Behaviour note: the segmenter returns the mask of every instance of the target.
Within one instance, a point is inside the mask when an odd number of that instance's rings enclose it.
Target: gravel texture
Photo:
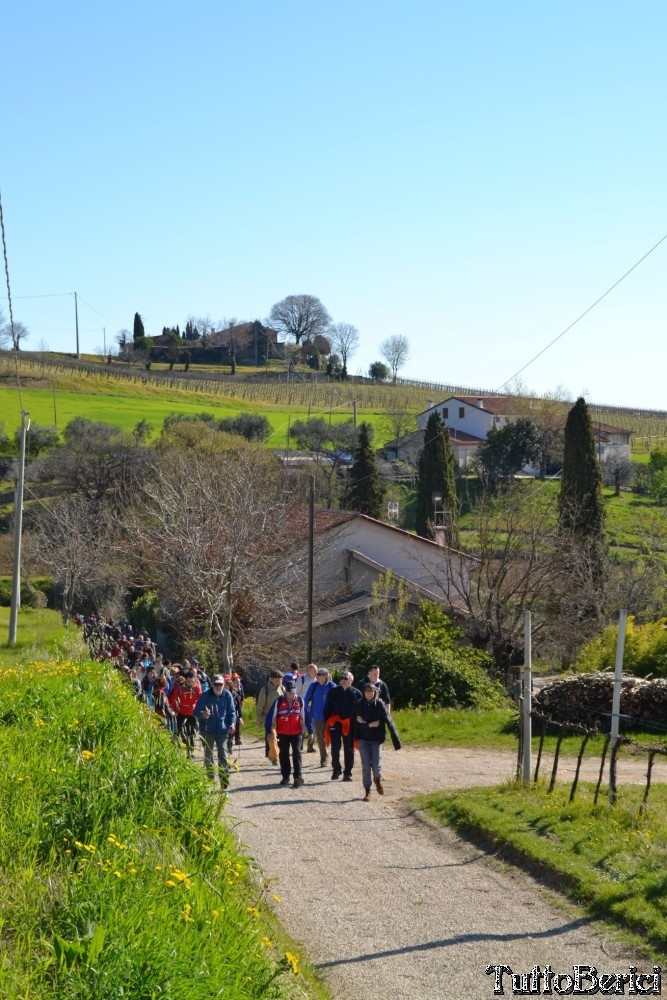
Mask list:
[[[384,751],[383,782],[387,793],[379,798],[374,788],[370,802],[363,802],[358,754],[353,782],[330,781],[330,768],[319,768],[319,754],[304,754],[306,784],[301,788],[279,787],[280,771],[264,758],[263,744],[248,742],[238,752],[239,773],[234,773],[227,811],[240,840],[268,877],[278,879],[276,911],[286,929],[321,974],[335,1000],[402,1000],[406,998],[474,1000],[493,997],[493,977],[485,974],[487,965],[509,965],[514,972],[528,972],[536,965],[571,974],[573,964],[594,965],[600,973],[627,973],[631,964],[651,973],[652,965],[625,950],[607,929],[596,926],[522,872],[502,866],[446,829],[436,828],[411,808],[407,799],[416,793],[441,788],[499,784],[515,775],[516,761],[514,754],[484,751],[405,748],[396,754],[388,741]],[[624,765],[623,780],[644,781],[645,763],[631,761]],[[590,780],[598,765],[593,760],[582,778]],[[571,773],[572,763],[564,759],[559,776]],[[505,978],[505,995],[512,996],[511,985]],[[667,778],[656,766],[655,781]]]

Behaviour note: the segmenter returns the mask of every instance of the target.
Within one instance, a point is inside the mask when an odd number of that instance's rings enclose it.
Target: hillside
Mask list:
[[[221,418],[245,412],[263,413],[272,425],[272,447],[285,447],[289,420],[312,416],[324,416],[343,420],[352,419],[356,400],[357,419],[372,423],[380,439],[392,438],[396,413],[413,417],[430,403],[456,393],[477,393],[485,390],[431,382],[398,381],[398,385],[376,383],[355,377],[345,382],[328,382],[322,374],[306,370],[289,374],[282,368],[240,370],[233,377],[227,368],[195,367],[188,371],[169,371],[166,365],[152,365],[150,371],[90,358],[79,362],[64,356],[1,352],[0,357],[0,416],[10,433],[19,425],[21,407],[28,409],[34,422],[62,427],[75,416],[107,421],[131,430],[139,420],[147,420],[158,432],[165,417],[174,412],[198,413],[205,409]],[[633,431],[633,453],[640,455],[667,442],[667,412],[591,404],[592,419],[619,426]],[[408,420],[405,429],[414,429],[414,420]]]

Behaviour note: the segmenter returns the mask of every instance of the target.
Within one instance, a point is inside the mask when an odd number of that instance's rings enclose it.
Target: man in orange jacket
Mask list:
[[[352,770],[354,763],[354,731],[357,706],[361,699],[361,693],[352,686],[353,676],[349,671],[343,671],[340,678],[340,684],[333,687],[328,694],[324,712],[326,729],[331,741],[331,757],[333,768],[331,779],[336,781],[342,773],[344,781],[352,781]],[[344,770],[341,769],[340,756],[341,742],[344,750]]]

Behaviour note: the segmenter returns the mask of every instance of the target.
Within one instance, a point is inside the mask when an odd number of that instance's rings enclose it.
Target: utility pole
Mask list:
[[[78,293],[74,292],[75,306],[75,317],[76,339],[76,359],[80,359],[79,333],[78,316],[78,307],[77,294]]]
[[[353,401],[353,420],[354,426],[356,429],[357,425],[357,402],[356,397]]]
[[[309,525],[308,548],[308,603],[307,626],[307,663],[311,663],[313,658],[313,600],[314,578],[314,500],[315,478],[312,474],[309,479]]]
[[[105,327],[103,327],[103,353],[106,358],[106,336]]]
[[[14,533],[14,559],[12,577],[12,589],[9,632],[9,647],[16,646],[18,612],[20,605],[21,571],[21,547],[24,480],[26,435],[30,424],[28,411],[23,410],[21,427],[19,461],[19,474],[16,487],[15,500]]]
[[[608,796],[609,804],[615,804],[617,793],[617,747],[620,724],[620,710],[624,648],[627,619],[627,610],[623,609],[619,611],[619,620],[615,662],[615,671],[612,704],[610,753],[610,766]]]
[[[524,625],[524,660],[523,683],[523,783],[525,787],[529,787],[531,776],[532,723],[532,652],[531,641],[532,637],[531,620],[531,612],[526,610]]]

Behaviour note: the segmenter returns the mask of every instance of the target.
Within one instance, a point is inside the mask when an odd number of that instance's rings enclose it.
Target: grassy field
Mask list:
[[[654,954],[664,957],[667,945],[667,786],[657,786],[651,789],[648,809],[642,814],[639,809],[643,789],[624,787],[614,807],[603,801],[593,806],[593,788],[580,785],[574,804],[568,803],[569,787],[558,786],[550,796],[541,784],[526,789],[512,784],[494,789],[475,789],[420,797],[417,803],[439,821],[495,849],[500,856],[523,864],[553,880],[556,886],[585,907],[589,915],[610,921],[633,933],[641,946],[649,945]]]
[[[200,765],[191,763],[155,717],[139,705],[120,675],[107,666],[72,659],[5,665],[0,672],[0,729],[2,822],[0,826],[0,995],[7,1000],[108,1000],[122,995],[137,1000],[206,1000],[215,995],[250,1000],[324,996],[322,990],[303,979],[300,955],[289,944],[264,902],[272,895],[279,904],[278,887],[262,882],[238,849],[229,828],[220,822],[226,797],[212,791]]]
[[[17,631],[17,641],[14,647],[8,646],[10,607],[0,606],[0,671],[10,668],[16,668],[25,661],[47,660],[60,657],[68,658],[81,656],[86,652],[78,630],[74,626],[64,627],[60,613],[45,609],[20,608],[18,616]]]

